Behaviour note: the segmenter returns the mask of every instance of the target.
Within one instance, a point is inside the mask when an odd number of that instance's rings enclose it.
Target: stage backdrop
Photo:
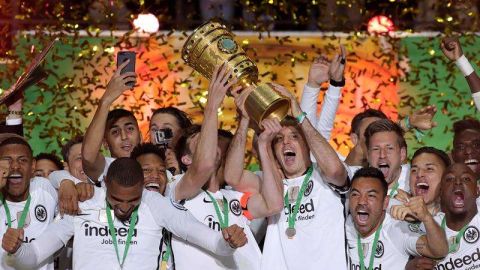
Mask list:
[[[339,43],[346,45],[348,52],[346,78],[346,86],[343,90],[341,103],[337,115],[331,143],[344,156],[352,145],[349,138],[351,120],[354,115],[368,107],[380,109],[394,120],[426,105],[435,104],[440,109],[435,118],[439,125],[418,142],[412,134],[407,135],[410,156],[420,145],[432,145],[448,151],[451,147],[451,127],[453,122],[466,116],[480,117],[473,104],[467,84],[453,63],[449,63],[439,49],[440,38],[433,35],[407,35],[395,38],[375,37],[358,34],[279,33],[245,33],[237,33],[236,39],[257,63],[261,81],[283,84],[300,97],[303,86],[307,79],[309,65],[315,56],[324,55],[330,58],[337,52]],[[93,31],[69,35],[65,33],[49,34],[25,33],[20,36],[16,48],[19,60],[0,64],[1,88],[8,88],[19,73],[48,40],[59,37],[60,41],[49,56],[45,66],[51,76],[43,83],[27,90],[25,97],[25,133],[31,143],[35,153],[53,151],[59,153],[60,145],[73,136],[84,132],[108,81],[116,68],[115,57],[119,50],[131,50],[137,53],[137,69],[139,85],[132,91],[128,91],[115,103],[115,107],[123,107],[134,111],[140,124],[144,139],[148,140],[148,124],[152,111],[157,108],[172,105],[188,112],[196,123],[202,122],[202,108],[207,98],[208,81],[184,64],[180,57],[181,47],[188,34],[171,32],[148,36],[140,36],[129,33],[104,33]],[[236,127],[234,102],[227,97],[220,112],[221,127],[234,131]],[[473,63],[477,64],[480,41],[477,37],[471,36],[462,39],[465,54]],[[318,111],[321,110],[323,91],[318,99]]]

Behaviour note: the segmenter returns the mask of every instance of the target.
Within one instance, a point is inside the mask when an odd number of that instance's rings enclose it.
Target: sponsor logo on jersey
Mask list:
[[[375,252],[375,258],[381,258],[383,256],[384,252],[384,246],[383,242],[379,240],[377,243],[377,246]]]
[[[313,180],[310,180],[309,183],[308,183],[306,188],[304,194],[305,197],[310,195],[313,190],[314,184]]]
[[[359,264],[352,263],[350,259],[349,261],[349,265],[348,269],[351,270],[361,270],[361,268]],[[382,264],[378,265],[380,266],[374,267],[372,267],[374,268],[369,270],[382,270]]]
[[[239,216],[242,214],[242,209],[240,203],[237,199],[236,199],[229,201],[229,206],[230,210],[234,215]]]
[[[111,236],[110,232],[107,225],[103,226],[100,225],[89,221],[84,221],[81,225],[84,229],[84,233],[86,237],[110,236]],[[126,237],[128,234],[128,228],[124,227],[120,227],[122,228],[115,228],[116,235],[122,237]],[[135,228],[132,237],[136,237],[137,235],[137,228]]]
[[[470,256],[469,254],[462,257],[455,258],[452,256],[449,260],[437,263],[437,264],[434,268],[434,270],[469,270],[480,269],[480,248],[476,248],[476,249]]]
[[[465,231],[463,235],[463,238],[467,243],[472,244],[477,242],[479,238],[479,230],[474,226],[469,226]]]
[[[47,211],[45,207],[42,205],[40,204],[35,207],[35,216],[37,220],[41,222],[45,222],[47,218]]]
[[[300,204],[298,212],[299,214],[310,213],[315,211],[313,200],[311,197],[310,200],[308,202]],[[285,215],[288,215],[295,210],[295,205],[294,203],[290,203],[288,207],[284,209]]]
[[[204,219],[204,224],[205,224],[210,228],[213,230],[220,231],[221,231],[221,227],[219,222],[217,221],[213,215],[207,215]]]

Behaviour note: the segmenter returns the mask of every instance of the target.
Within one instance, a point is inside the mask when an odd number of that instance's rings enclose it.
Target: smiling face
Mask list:
[[[0,160],[8,161],[9,165],[9,172],[6,185],[4,189],[6,192],[6,199],[12,201],[24,201],[28,197],[30,181],[32,177],[35,164],[31,151],[26,145],[18,144],[9,144],[1,147],[0,150]]]
[[[370,165],[381,170],[385,177],[386,181],[390,184],[396,181],[400,175],[402,162],[406,157],[406,148],[399,145],[398,136],[394,131],[384,131],[382,132],[378,132],[372,135],[369,142],[367,159]]]
[[[140,133],[138,125],[136,121],[133,117],[127,116],[118,119],[110,128],[106,133],[105,138],[112,156],[116,158],[123,157],[129,157],[131,152],[135,146],[139,144],[141,140],[140,137]]]
[[[432,153],[422,153],[414,158],[411,162],[410,179],[410,188],[414,196],[422,196],[427,205],[438,201],[440,192],[440,187],[442,176],[446,168],[444,162],[436,155]]]
[[[388,205],[389,198],[384,194],[385,192],[379,179],[368,177],[360,177],[353,182],[349,196],[349,208],[357,231],[364,237],[368,236],[375,231],[378,226],[383,219],[385,211]]]
[[[144,174],[144,187],[148,190],[158,192],[162,194],[164,193],[167,183],[166,169],[163,160],[157,155],[152,153],[149,153],[138,156],[136,159],[140,164]]]
[[[287,178],[294,178],[303,175],[310,165],[309,149],[303,137],[295,127],[289,126],[284,126],[276,136],[273,142],[273,147],[275,156]]]
[[[456,163],[464,163],[470,167],[475,174],[476,178],[479,179],[480,177],[480,131],[471,129],[467,129],[455,135],[453,143],[452,158]]]
[[[446,212],[449,215],[457,216],[462,215],[474,215],[477,211],[476,198],[477,200],[478,194],[477,183],[473,171],[468,166],[463,163],[455,163],[446,169],[442,179],[441,188],[441,201],[442,211]]]

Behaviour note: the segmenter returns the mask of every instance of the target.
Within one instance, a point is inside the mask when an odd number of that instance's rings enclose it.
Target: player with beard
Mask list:
[[[9,175],[3,176],[1,187],[2,185],[0,216],[0,232],[2,235],[8,230],[15,228],[18,232],[17,237],[18,241],[29,242],[33,242],[45,231],[47,227],[53,220],[57,203],[57,194],[55,190],[46,179],[39,177],[32,178],[35,165],[31,148],[25,140],[17,137],[4,139],[0,144],[0,161],[3,171],[7,171]],[[0,269],[15,269],[9,256],[1,249],[0,256]],[[42,262],[35,266],[35,269],[53,269],[53,257],[47,256]]]
[[[411,231],[405,222],[396,221],[386,214],[389,199],[387,195],[388,185],[382,172],[375,168],[362,168],[356,172],[351,181],[351,189],[349,195],[349,208],[351,215],[346,223],[347,233],[349,265],[347,269],[369,269],[374,270],[387,269],[391,270],[404,268],[410,256],[424,256],[429,258],[440,259],[448,253],[448,245],[443,230],[428,211],[421,197],[409,201],[407,205],[416,216],[425,226],[426,234],[422,235]]]
[[[27,268],[34,267],[43,261],[61,247],[74,235],[74,249],[73,269],[155,269],[159,267],[158,260],[162,229],[165,228],[183,239],[208,250],[213,253],[227,256],[232,254],[234,248],[242,246],[247,242],[242,229],[235,225],[223,229],[221,233],[217,233],[195,220],[188,211],[179,205],[175,204],[157,193],[144,190],[143,184],[144,178],[142,168],[135,160],[128,158],[119,158],[112,163],[107,173],[105,181],[106,189],[98,188],[93,198],[81,204],[82,214],[77,216],[67,216],[52,223],[44,233],[31,243],[23,243],[18,238],[22,233],[20,229],[9,228],[3,237],[2,244],[3,249],[12,255],[11,257],[17,266]]]
[[[441,260],[433,261],[422,258],[417,258],[413,261],[420,263],[415,263],[409,264],[408,270],[413,269],[425,269],[444,270],[448,269],[452,270],[457,269],[476,269],[480,267],[480,250],[478,242],[480,235],[480,218],[476,201],[478,194],[479,196],[474,172],[464,163],[455,163],[448,167],[443,175],[440,194],[442,213],[434,218],[436,221],[445,231],[449,247],[449,251],[447,256]]]
[[[457,163],[464,163],[471,168],[474,173],[477,180],[480,180],[480,121],[473,119],[467,119],[463,120],[460,120],[454,123],[453,127],[454,131],[453,147],[452,152],[452,159]]]
[[[283,179],[284,210],[277,214],[268,218],[268,224],[262,260],[262,269],[316,269],[320,267],[324,269],[346,269],[346,261],[344,235],[344,207],[340,194],[348,189],[347,171],[334,150],[313,126],[302,111],[294,95],[285,88],[276,84],[272,84],[275,90],[290,99],[291,109],[293,117],[289,116],[282,121],[282,127],[272,143],[273,153],[285,178]],[[310,158],[311,151],[317,163],[312,162]]]
[[[391,199],[397,194],[399,188],[409,192],[409,185],[408,180],[409,174],[409,170],[408,166],[402,167],[402,163],[406,160],[407,152],[407,147],[406,142],[403,136],[404,132],[400,126],[392,121],[387,119],[381,119],[370,124],[365,131],[365,140],[367,148],[367,158],[369,165],[378,169],[383,173],[388,184],[388,194]]]
[[[201,129],[195,125],[187,131],[177,144],[181,162],[187,167],[186,173],[170,184],[169,189],[171,198],[182,203],[197,219],[207,225],[213,230],[218,231],[230,224],[236,224],[244,229],[248,239],[248,244],[235,252],[233,256],[225,257],[215,256],[187,243],[177,237],[172,238],[172,253],[175,257],[175,269],[191,269],[191,261],[195,261],[196,267],[200,269],[260,269],[261,252],[249,227],[249,220],[270,215],[281,210],[282,206],[281,188],[278,184],[278,180],[273,174],[273,161],[266,151],[276,132],[280,127],[278,120],[267,120],[262,123],[265,130],[259,137],[259,146],[262,150],[260,157],[262,163],[265,167],[264,178],[261,192],[251,193],[242,193],[226,189],[222,170],[224,152],[228,147],[229,134],[217,130],[218,120],[217,111],[223,100],[228,89],[236,83],[236,79],[228,82],[231,73],[225,65],[216,69],[209,88],[204,120]],[[208,166],[208,170],[198,171],[199,166]],[[196,191],[192,189],[192,185],[187,185],[191,180],[196,187]],[[240,88],[234,88],[232,92],[237,92]],[[243,92],[244,97],[249,92]],[[251,89],[246,89],[242,91],[251,91]]]

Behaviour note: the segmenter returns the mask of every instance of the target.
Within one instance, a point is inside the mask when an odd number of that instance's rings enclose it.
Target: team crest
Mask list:
[[[381,258],[383,256],[384,252],[384,247],[383,242],[379,240],[377,244],[377,246],[375,252],[375,257],[377,258]]]
[[[131,218],[133,217],[131,217],[127,220],[121,221],[123,224],[124,225],[127,227],[129,227],[131,222]],[[138,225],[139,221],[139,217],[137,214],[137,218],[135,226]]]
[[[239,216],[242,214],[242,209],[239,201],[235,199],[229,202],[229,206],[230,210],[234,215]]]
[[[313,180],[310,180],[304,193],[304,195],[305,197],[310,195],[313,189],[314,185]]]
[[[468,243],[471,244],[475,243],[478,241],[479,237],[479,230],[474,226],[469,226],[465,231],[463,235],[464,240]]]
[[[418,223],[409,223],[408,226],[411,232],[418,233],[420,232],[420,227],[419,229],[420,224]]]
[[[176,202],[172,199],[170,199],[171,204],[177,209],[179,210],[186,211],[187,211],[187,210],[184,205],[181,204]]]
[[[35,216],[37,220],[41,222],[45,222],[47,218],[47,213],[46,208],[42,205],[40,204],[35,207]]]

